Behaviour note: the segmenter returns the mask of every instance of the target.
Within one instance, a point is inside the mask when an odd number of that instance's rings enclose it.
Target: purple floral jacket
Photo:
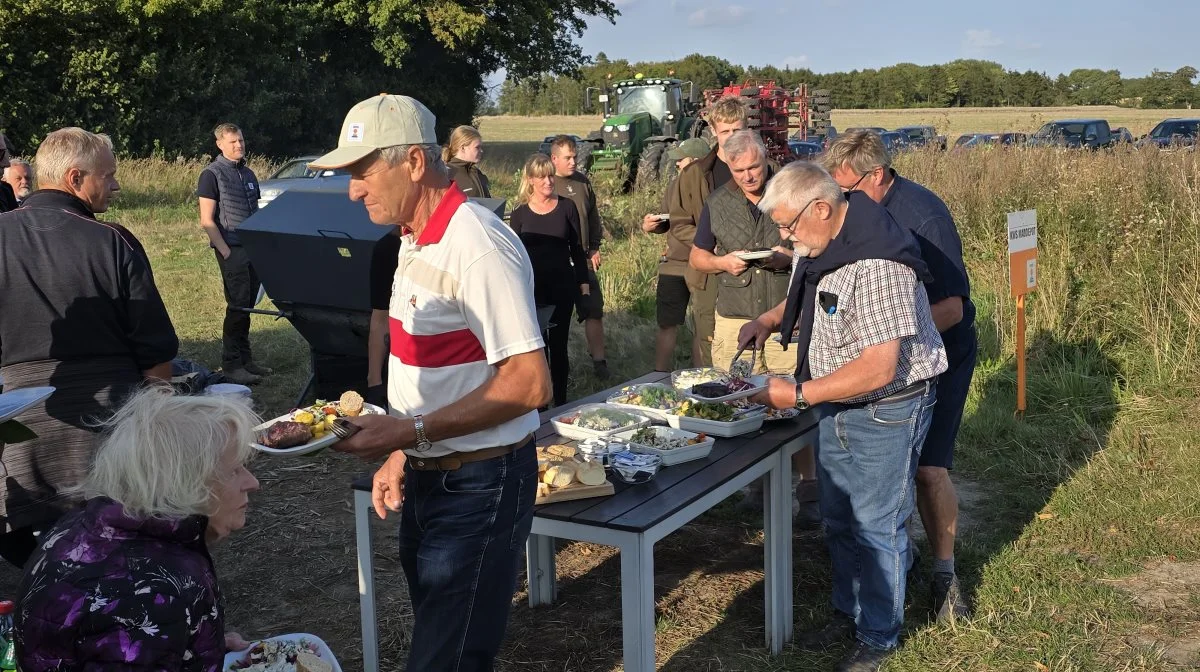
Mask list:
[[[220,672],[225,654],[223,609],[215,571],[204,541],[208,518],[198,515],[178,520],[129,518],[121,505],[107,498],[95,498],[60,520],[31,559],[24,577],[14,625],[17,659],[23,672],[74,672],[170,670]]]

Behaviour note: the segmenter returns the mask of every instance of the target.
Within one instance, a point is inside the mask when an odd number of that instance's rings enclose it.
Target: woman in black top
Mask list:
[[[587,271],[587,261],[581,242],[579,214],[574,204],[568,199],[558,197],[554,191],[555,169],[548,156],[536,153],[526,162],[518,199],[525,202],[511,214],[511,226],[524,243],[533,267],[535,301],[539,306],[552,305],[554,309],[547,341],[547,349],[556,407],[565,403],[569,373],[568,344],[570,318],[577,299],[582,294],[585,298],[590,292]]]
[[[481,134],[473,127],[464,125],[456,128],[452,133],[447,144],[443,149],[443,160],[448,166],[450,179],[456,183],[466,196],[477,198],[491,198],[489,179],[478,167],[483,155]]]

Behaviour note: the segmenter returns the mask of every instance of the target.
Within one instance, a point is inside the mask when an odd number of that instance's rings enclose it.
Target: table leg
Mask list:
[[[375,596],[370,524],[369,514],[372,509],[371,492],[355,491],[355,505],[357,556],[360,602],[360,613],[362,637],[362,647],[364,672],[378,672],[379,667]]]
[[[633,534],[630,541],[620,546],[621,568],[621,586],[624,672],[655,672],[655,645],[653,544],[647,541],[643,534]]]
[[[764,477],[764,555],[765,623],[766,643],[773,656],[781,653],[786,635],[784,629],[786,620],[785,605],[790,610],[791,568],[786,547],[791,548],[791,469],[786,450],[780,449],[777,461]]]
[[[556,578],[555,537],[535,534],[530,534],[527,543],[527,575],[529,587],[529,603],[531,607],[552,604],[556,599]]]

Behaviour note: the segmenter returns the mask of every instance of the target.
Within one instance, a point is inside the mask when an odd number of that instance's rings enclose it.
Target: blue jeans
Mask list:
[[[901,401],[860,405],[829,404],[820,422],[818,465],[821,496],[820,505],[832,567],[834,608],[856,621],[858,639],[876,648],[895,648],[903,620],[906,568],[908,563],[909,541],[906,523],[914,508],[914,481],[921,449],[927,432],[935,401],[934,383],[922,394]]]
[[[538,472],[534,445],[533,441],[508,455],[470,463],[452,471],[422,471],[406,468],[405,494],[399,537],[401,562],[409,588],[415,622],[407,667],[410,672],[485,672],[493,669],[494,658],[504,638],[520,563],[531,527]]]

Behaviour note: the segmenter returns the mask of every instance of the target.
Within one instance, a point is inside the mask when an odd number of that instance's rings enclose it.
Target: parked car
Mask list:
[[[308,167],[309,163],[317,159],[319,155],[309,155],[290,160],[266,179],[260,181],[260,197],[258,203],[260,210],[288,189],[300,185],[307,187],[319,187],[332,178],[340,178],[332,181],[338,185],[344,184],[348,186],[348,173],[342,169],[326,170],[315,170]]]
[[[1114,137],[1107,121],[1102,119],[1068,119],[1049,122],[1044,125],[1028,139],[1028,145],[1034,147],[1058,146],[1056,147],[1098,149],[1111,147],[1114,143]]]
[[[1169,118],[1156,125],[1152,131],[1137,142],[1137,147],[1155,146],[1162,148],[1168,148],[1173,146],[1194,147],[1200,132],[1200,118]]]
[[[944,150],[947,148],[947,138],[943,135],[938,135],[934,126],[906,126],[895,129],[895,131],[905,135],[908,140],[910,145],[914,147],[921,147],[932,146]]]
[[[913,148],[908,139],[904,134],[893,131],[886,131],[879,134],[885,149],[892,157],[901,152],[909,150]]]
[[[1023,146],[1029,138],[1025,133],[1004,132],[1002,133],[967,133],[960,136],[954,144],[954,149],[959,151],[976,147],[1001,146]]]
[[[817,136],[811,139],[802,141],[793,139],[788,141],[788,147],[798,159],[806,160],[810,160],[818,156],[824,152],[825,147]]]
[[[1134,139],[1130,131],[1125,127],[1119,127],[1112,129],[1113,139],[1113,144],[1133,144]]]
[[[554,139],[559,136],[555,135],[548,136],[545,136],[543,140],[539,145],[538,152],[547,156],[550,156],[551,152],[551,145]],[[573,134],[566,134],[570,137],[574,139],[577,144],[585,140],[583,137]]]

